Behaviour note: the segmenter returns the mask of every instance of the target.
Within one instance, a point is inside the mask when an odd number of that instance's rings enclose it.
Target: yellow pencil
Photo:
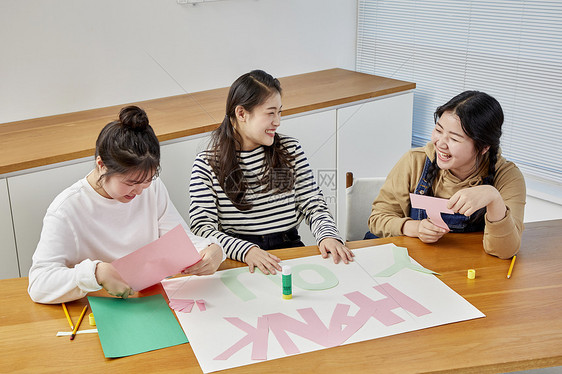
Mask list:
[[[70,337],[70,340],[73,340],[80,325],[82,321],[88,307],[88,305],[86,305],[83,310],[76,325],[75,326],[73,331]]]
[[[511,275],[514,265],[516,259],[516,255],[513,256],[508,272],[507,277],[508,278],[512,277],[511,276]]]
[[[75,329],[73,324],[70,316],[66,307],[65,303],[62,303],[62,306],[65,314],[70,326],[71,330]]]

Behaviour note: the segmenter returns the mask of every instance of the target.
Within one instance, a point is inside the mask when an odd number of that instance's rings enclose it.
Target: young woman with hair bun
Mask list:
[[[391,171],[372,207],[369,225],[371,233],[379,237],[404,235],[418,238],[425,243],[435,243],[447,232],[465,232],[484,231],[483,245],[486,252],[501,258],[509,258],[518,252],[522,234],[526,189],[523,175],[514,163],[508,161],[501,155],[500,140],[504,115],[499,102],[488,94],[477,91],[465,91],[438,108],[434,114],[435,124],[431,140],[425,147],[413,149],[404,155]],[[432,196],[448,199],[448,207],[456,214],[442,214],[443,220],[447,223],[449,231],[432,223],[423,209],[411,208],[409,193]]]
[[[203,260],[184,271],[196,275],[213,274],[225,257],[223,250],[216,240],[203,238],[193,235],[171,201],[164,185],[158,177],[160,166],[160,145],[144,110],[135,106],[127,106],[120,111],[119,119],[108,124],[101,131],[96,142],[95,167],[88,175],[59,194],[49,207],[45,216],[40,239],[33,257],[33,263],[30,270],[28,292],[33,301],[41,303],[60,303],[82,298],[88,293],[104,288],[112,295],[125,298],[140,290],[132,290],[117,273],[111,262],[130,253],[155,240],[176,226],[181,224],[202,256]]]

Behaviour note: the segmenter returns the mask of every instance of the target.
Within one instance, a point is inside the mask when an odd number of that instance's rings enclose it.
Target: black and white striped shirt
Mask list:
[[[232,234],[261,235],[282,232],[297,227],[303,219],[309,226],[318,243],[325,238],[331,237],[343,242],[321,192],[315,181],[307,159],[297,139],[280,135],[280,142],[295,158],[291,163],[294,169],[295,183],[292,190],[281,193],[274,191],[262,192],[263,188],[247,190],[246,197],[247,201],[252,204],[252,208],[245,211],[238,210],[224,192],[208,161],[207,150],[198,154],[193,165],[189,191],[191,200],[190,207],[190,225],[193,233],[203,237],[215,236],[224,249],[228,257],[243,262],[247,251],[255,244],[227,235]],[[264,145],[250,151],[238,151],[239,164],[249,185],[256,181],[262,172],[265,160]],[[282,171],[277,170],[278,177],[283,175]]]

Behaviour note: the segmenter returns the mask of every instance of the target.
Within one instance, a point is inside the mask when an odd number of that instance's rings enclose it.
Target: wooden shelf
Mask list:
[[[95,141],[101,129],[109,122],[116,119],[121,108],[129,104],[115,106],[0,124],[0,175],[46,165],[92,156],[95,150]],[[408,82],[350,71],[338,68],[280,78],[283,91],[283,115],[290,115],[344,104],[414,89],[415,83]],[[170,140],[211,131],[219,125],[225,113],[224,109],[228,88],[211,90],[132,103],[145,109],[152,125],[160,141]]]

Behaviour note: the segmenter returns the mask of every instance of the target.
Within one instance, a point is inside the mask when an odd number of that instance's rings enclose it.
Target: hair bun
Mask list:
[[[149,125],[149,121],[146,112],[142,109],[136,106],[129,106],[122,108],[119,114],[119,120],[124,128],[129,128],[136,131],[142,131],[146,129]]]

